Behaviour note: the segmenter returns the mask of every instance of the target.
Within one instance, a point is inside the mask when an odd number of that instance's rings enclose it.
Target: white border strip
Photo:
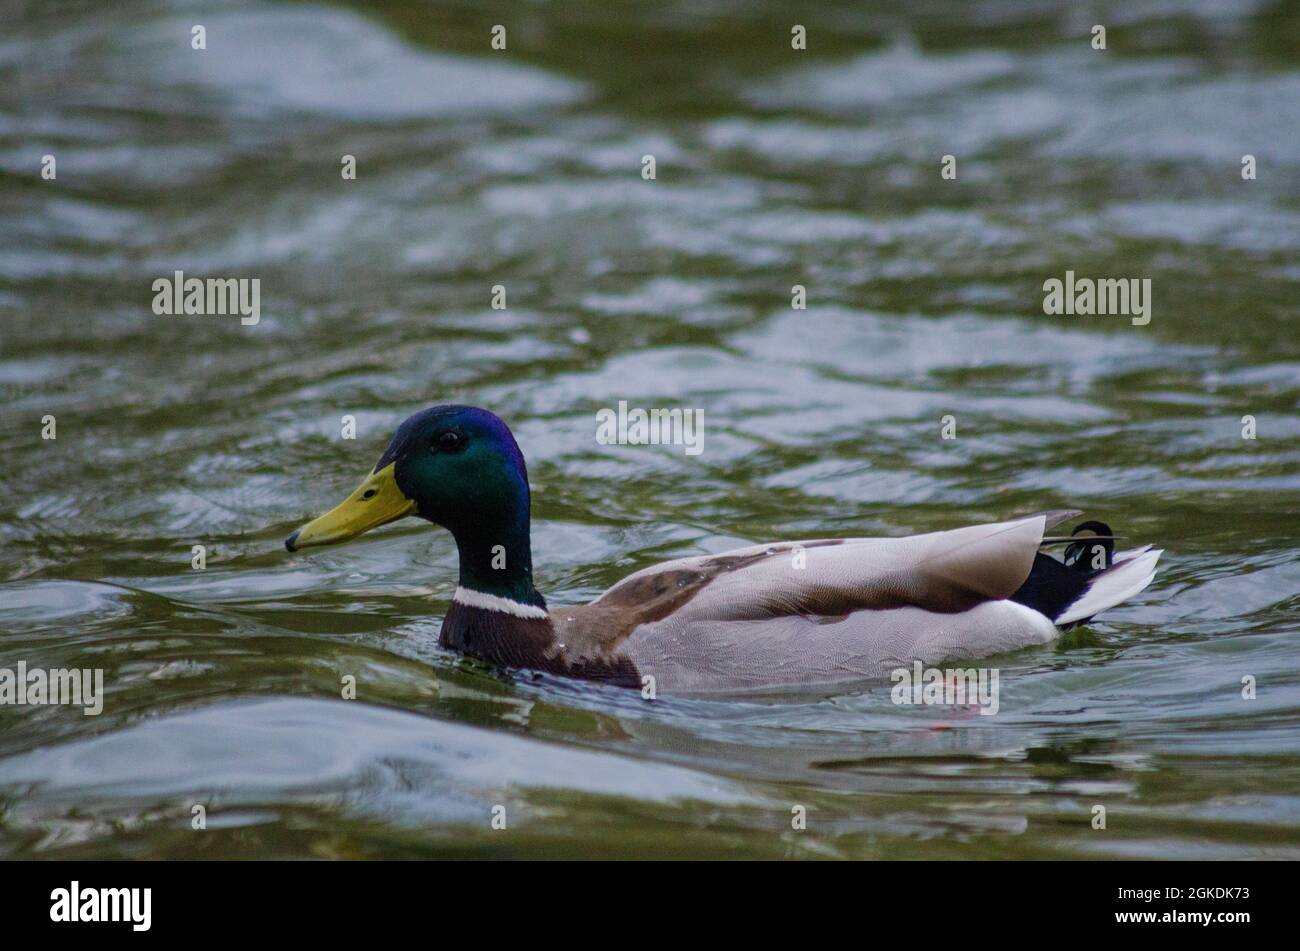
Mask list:
[[[549,616],[546,610],[536,606],[525,604],[505,598],[468,589],[458,586],[451,600],[464,606],[499,612],[522,618],[537,619],[547,619]]]

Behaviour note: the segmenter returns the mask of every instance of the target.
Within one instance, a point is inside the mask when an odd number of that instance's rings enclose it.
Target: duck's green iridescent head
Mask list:
[[[399,426],[390,443],[363,483],[336,508],[299,528],[284,541],[288,551],[346,541],[376,527],[413,514],[451,530],[460,548],[462,584],[468,582],[479,590],[515,594],[523,583],[531,590],[531,568],[528,542],[530,498],[525,461],[507,424],[489,411],[469,406],[448,405],[433,407],[413,415]]]

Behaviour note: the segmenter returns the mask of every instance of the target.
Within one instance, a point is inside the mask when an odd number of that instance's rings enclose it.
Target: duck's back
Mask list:
[[[586,653],[603,652],[628,659],[642,677],[653,676],[657,690],[696,693],[830,684],[881,677],[918,659],[928,665],[947,659],[973,658],[1049,641],[1058,633],[1050,617],[1008,599],[1025,583],[1042,540],[1048,517],[1040,515],[1025,519],[903,538],[816,540],[755,547],[664,563],[635,573],[585,607],[553,610],[557,633],[567,649]]]

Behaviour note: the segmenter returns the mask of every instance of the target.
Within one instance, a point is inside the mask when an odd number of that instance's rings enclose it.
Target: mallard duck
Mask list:
[[[450,530],[459,548],[459,581],[439,635],[442,645],[499,667],[525,668],[634,687],[685,693],[734,692],[831,685],[883,677],[899,667],[981,657],[1051,641],[1063,627],[1078,624],[1138,593],[1150,583],[1160,551],[1143,548],[1116,554],[1110,530],[1097,521],[1080,525],[1092,534],[1048,539],[1045,530],[1076,512],[1048,512],[1008,521],[905,537],[823,539],[759,545],[657,564],[629,575],[589,604],[549,607],[534,585],[530,540],[530,492],[524,457],[507,424],[486,409],[445,404],[416,413],[402,423],[368,476],[339,506],[294,531],[284,542],[289,551],[344,541],[401,518],[414,515]],[[1039,550],[1056,543],[1068,544],[1063,562]]]

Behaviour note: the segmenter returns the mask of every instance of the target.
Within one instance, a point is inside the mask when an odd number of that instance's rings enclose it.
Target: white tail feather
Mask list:
[[[1148,547],[1125,552],[1118,555],[1112,567],[1098,574],[1088,589],[1054,621],[1058,626],[1082,620],[1123,602],[1146,588],[1154,577],[1155,567],[1162,550],[1152,550]]]

